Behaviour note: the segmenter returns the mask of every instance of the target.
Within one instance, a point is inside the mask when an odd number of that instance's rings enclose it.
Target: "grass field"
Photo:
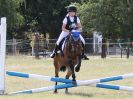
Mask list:
[[[120,91],[105,89],[98,88],[86,86],[84,87],[78,87],[69,89],[70,94],[66,95],[65,93],[64,95],[64,89],[58,91],[58,94],[53,94],[53,92],[52,91],[46,92],[37,93],[33,94],[17,95],[9,96],[1,96],[0,99],[69,99],[83,99],[87,98],[98,99],[133,99],[133,92]],[[111,76],[125,74],[132,73],[133,71],[133,57],[129,58],[131,59],[122,58],[124,59],[118,58],[113,58],[101,59],[100,56],[91,56],[89,61],[87,60],[83,60],[81,69],[79,73],[76,73],[77,79],[82,80],[86,80],[98,78]],[[7,56],[6,59],[6,68],[4,69],[11,71],[16,71],[29,73],[46,75],[50,76],[54,76],[54,71],[53,60],[49,58],[42,58],[38,60],[34,59],[33,57],[27,56],[14,56],[16,57],[11,56]],[[51,85],[55,84],[52,82],[48,82],[40,80],[30,79],[19,78],[6,76],[6,92],[8,93],[20,90],[24,90],[34,88],[42,87]],[[121,81],[118,81],[110,82],[110,84],[114,84],[128,86],[133,86],[133,78],[129,78]],[[60,77],[65,77],[65,73],[60,72]]]

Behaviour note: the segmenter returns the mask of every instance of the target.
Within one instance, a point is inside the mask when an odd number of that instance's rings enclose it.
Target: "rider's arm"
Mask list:
[[[76,29],[82,32],[82,26],[79,18],[77,16],[77,25],[78,29]]]
[[[66,29],[66,24],[63,23],[62,26],[62,31],[69,33],[69,30]]]
[[[78,31],[82,32],[82,27],[81,23],[77,23],[77,25],[78,29],[76,30],[80,30]]]
[[[67,20],[66,16],[63,21],[62,27],[62,31],[69,33],[69,30],[66,29]]]

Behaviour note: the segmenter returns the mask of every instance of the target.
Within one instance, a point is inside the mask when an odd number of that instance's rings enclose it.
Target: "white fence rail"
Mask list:
[[[28,40],[20,40],[13,39],[11,40],[7,40],[7,54],[15,55],[19,54],[23,54],[23,53],[27,55],[29,54],[33,54],[34,53],[34,49],[32,45],[31,46],[31,42],[34,42],[27,39]],[[133,44],[131,44],[127,42],[121,43],[113,42],[109,42],[104,44],[107,46],[107,55],[122,55],[120,54],[126,55],[127,53],[128,46],[130,45],[130,48],[129,48],[131,56],[133,53]],[[94,48],[93,38],[86,38],[85,40],[86,42],[85,53],[92,55],[95,55],[93,54],[97,55],[101,54],[101,51],[102,43],[95,43],[95,47]],[[49,39],[43,42],[39,42],[39,53],[42,54],[46,54],[44,55],[51,53],[54,48],[56,41],[56,39]]]

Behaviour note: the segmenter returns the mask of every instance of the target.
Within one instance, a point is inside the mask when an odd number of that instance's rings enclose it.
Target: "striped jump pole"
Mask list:
[[[31,78],[43,80],[48,81],[58,82],[67,83],[72,83],[72,80],[66,79],[65,78],[53,77],[41,75],[35,74],[29,74],[20,72],[8,71],[5,73],[10,76],[14,76],[24,78]]]
[[[132,78],[133,76],[133,74],[127,74],[116,76],[109,77],[97,79],[87,80],[77,81],[77,85],[72,84],[72,80],[62,78],[52,77],[40,75],[32,74],[23,73],[19,72],[11,72],[10,71],[6,72],[7,75],[19,77],[26,78],[35,78],[44,80],[48,81],[61,82],[66,83],[68,84],[63,84],[55,86],[44,87],[40,88],[33,89],[21,91],[15,92],[10,94],[15,94],[30,93],[35,93],[40,92],[51,91],[57,89],[61,89],[74,87],[81,86],[91,86],[101,88],[111,89],[118,90],[133,91],[133,87],[124,86],[114,85],[106,84],[102,84],[100,83],[106,82],[120,80],[127,78]]]
[[[27,90],[19,91],[11,93],[10,92],[11,96],[13,94],[28,94],[37,93],[41,92],[52,91],[56,89],[62,89],[67,88],[76,87],[76,85],[71,84],[73,83],[70,83],[66,84],[62,84],[55,86],[51,86],[38,88]]]
[[[74,85],[71,83],[67,83],[69,84],[63,84],[55,86],[51,86],[47,87],[38,88],[27,90],[19,91],[11,93],[10,92],[11,95],[20,94],[28,94],[37,93],[41,92],[52,91],[56,89],[73,88],[72,87],[84,86],[83,85],[85,84],[81,83],[83,84],[78,83],[78,85]],[[114,85],[108,84],[104,84],[98,83],[100,84],[94,84],[90,85],[89,83],[89,86],[100,88],[109,89],[116,90],[120,90],[133,92],[133,87],[124,86]]]
[[[40,75],[34,74],[30,74],[18,72],[11,71],[7,71],[6,74],[10,76],[13,76],[25,78],[32,78],[44,80],[49,81],[59,82],[68,83],[72,83],[72,80],[62,78],[54,77]],[[131,74],[127,74],[115,76],[108,77],[97,79],[90,80],[78,81],[79,82],[83,84],[84,85],[100,83],[113,81],[120,80],[128,78],[133,78],[133,73]]]

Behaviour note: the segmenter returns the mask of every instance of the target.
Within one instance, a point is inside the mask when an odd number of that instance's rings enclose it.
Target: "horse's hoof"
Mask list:
[[[86,57],[86,58],[83,59],[88,60],[90,59]]]
[[[72,84],[77,85],[77,82],[75,81],[73,81]]]
[[[55,91],[54,90],[54,94],[57,94],[59,92]]]
[[[80,68],[81,67],[76,67],[75,70],[77,72],[79,72]]]

